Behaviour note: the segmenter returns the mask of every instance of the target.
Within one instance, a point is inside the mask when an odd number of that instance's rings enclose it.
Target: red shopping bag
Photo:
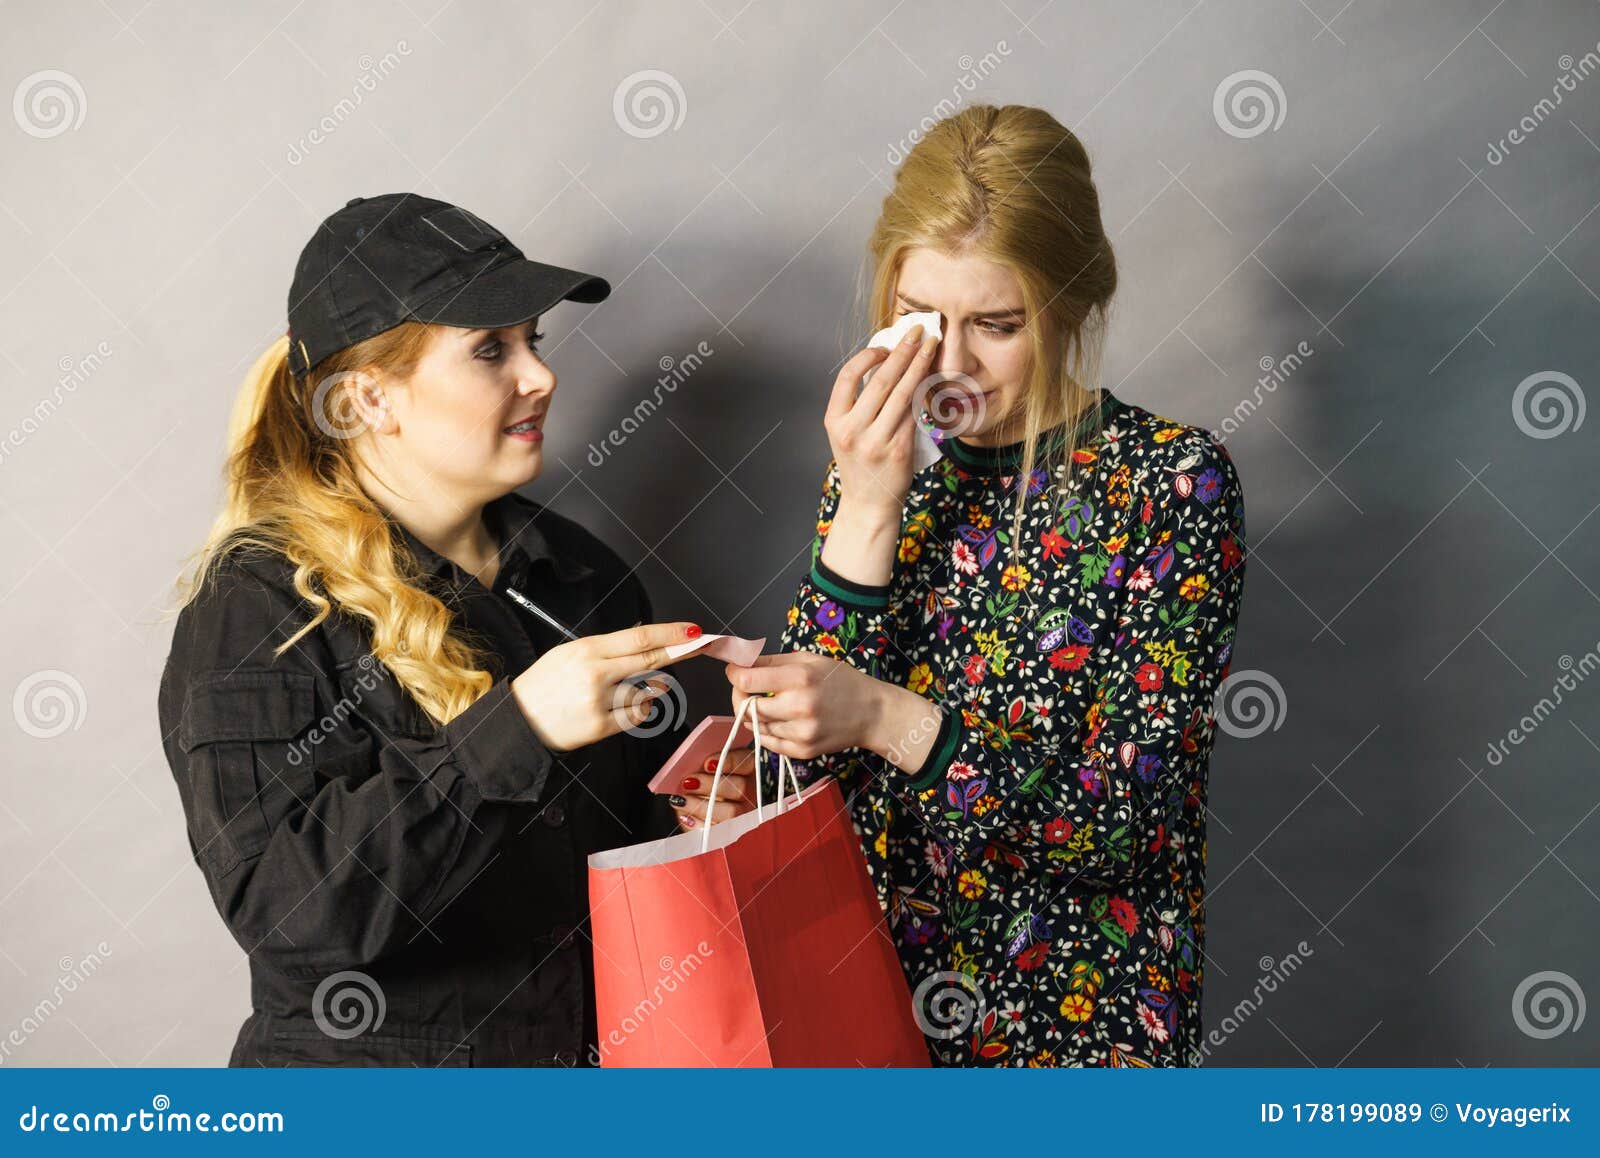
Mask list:
[[[928,1066],[927,1045],[913,1015],[911,996],[840,790],[831,777],[785,800],[704,829],[588,857],[600,1063],[605,1066]],[[759,728],[751,699],[740,708],[751,707],[759,760]]]

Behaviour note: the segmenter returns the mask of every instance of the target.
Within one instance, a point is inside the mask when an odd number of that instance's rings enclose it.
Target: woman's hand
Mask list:
[[[764,696],[753,708],[759,713],[763,746],[794,759],[809,759],[855,747],[868,749],[910,772],[921,765],[936,738],[943,710],[914,692],[880,681],[839,660],[803,651],[760,656],[750,668],[727,664],[735,711],[752,695]]]
[[[754,775],[756,768],[753,749],[730,749],[717,786],[716,803],[712,804],[710,794],[718,759],[715,755],[708,758],[703,769],[687,774],[674,789],[674,794],[668,799],[684,829],[694,828],[707,822],[708,813],[713,824],[753,810],[756,802]]]
[[[671,689],[660,679],[631,683],[630,677],[656,672],[676,660],[668,657],[665,648],[700,636],[700,627],[685,623],[640,625],[608,634],[586,637],[554,647],[512,681],[510,687],[527,721],[541,742],[552,751],[567,751],[593,743],[624,730],[643,725],[649,717],[652,702]]]
[[[846,363],[836,378],[823,423],[841,477],[841,496],[866,512],[890,513],[898,522],[912,478],[914,428],[912,406],[918,386],[928,377],[939,339],[930,335],[923,341],[923,327],[915,325],[894,350],[888,352],[869,346]],[[864,374],[876,368],[857,396],[855,391]]]

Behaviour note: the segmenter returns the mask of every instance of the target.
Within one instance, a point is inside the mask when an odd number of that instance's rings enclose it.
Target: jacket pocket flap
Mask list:
[[[201,676],[189,690],[178,739],[185,752],[203,744],[222,741],[291,740],[310,724],[315,714],[315,681],[311,675],[271,670],[242,670]]]

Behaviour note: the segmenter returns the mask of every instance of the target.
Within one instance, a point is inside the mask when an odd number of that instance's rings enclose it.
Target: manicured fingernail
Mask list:
[[[921,324],[917,324],[906,334],[902,340],[902,344],[907,347],[913,346],[919,341],[923,331]]]
[[[706,773],[714,774],[717,770],[719,757],[713,756],[707,758],[703,766]]]
[[[680,821],[683,827],[687,828],[691,828],[695,826],[697,822],[695,817],[687,815],[680,815]]]
[[[690,624],[686,629],[685,633],[688,639],[694,639],[700,637],[702,633],[702,628],[698,625],[694,624]]]
[[[687,802],[686,798],[682,796],[673,794],[668,797],[670,805],[680,808],[686,806]]]
[[[683,781],[681,786],[684,791],[696,791],[700,786],[700,780],[696,777],[686,777]]]

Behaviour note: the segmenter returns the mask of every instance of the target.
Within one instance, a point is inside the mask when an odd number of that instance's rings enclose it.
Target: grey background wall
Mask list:
[[[192,865],[155,721],[154,694],[169,635],[170,581],[213,513],[224,417],[242,371],[278,332],[294,257],[318,220],[353,195],[410,189],[466,204],[545,259],[606,272],[617,288],[607,304],[556,311],[547,344],[561,381],[537,497],[582,520],[641,568],[662,613],[748,634],[775,634],[806,554],[826,448],[819,415],[833,368],[864,334],[853,304],[863,244],[895,166],[923,118],[977,99],[1045,105],[1087,141],[1123,273],[1104,382],[1133,402],[1222,433],[1245,479],[1252,561],[1234,670],[1212,768],[1207,1019],[1213,1065],[1593,1064],[1600,900],[1598,424],[1582,416],[1600,345],[1600,9],[1589,3],[1204,2],[634,3],[175,4],[165,0],[56,4],[8,4],[0,74],[13,114],[0,120],[0,693],[0,1056],[5,1064],[220,1064],[248,1005],[247,974]],[[683,378],[609,455],[590,454],[673,370]],[[725,705],[717,664],[681,668],[696,712]]]

